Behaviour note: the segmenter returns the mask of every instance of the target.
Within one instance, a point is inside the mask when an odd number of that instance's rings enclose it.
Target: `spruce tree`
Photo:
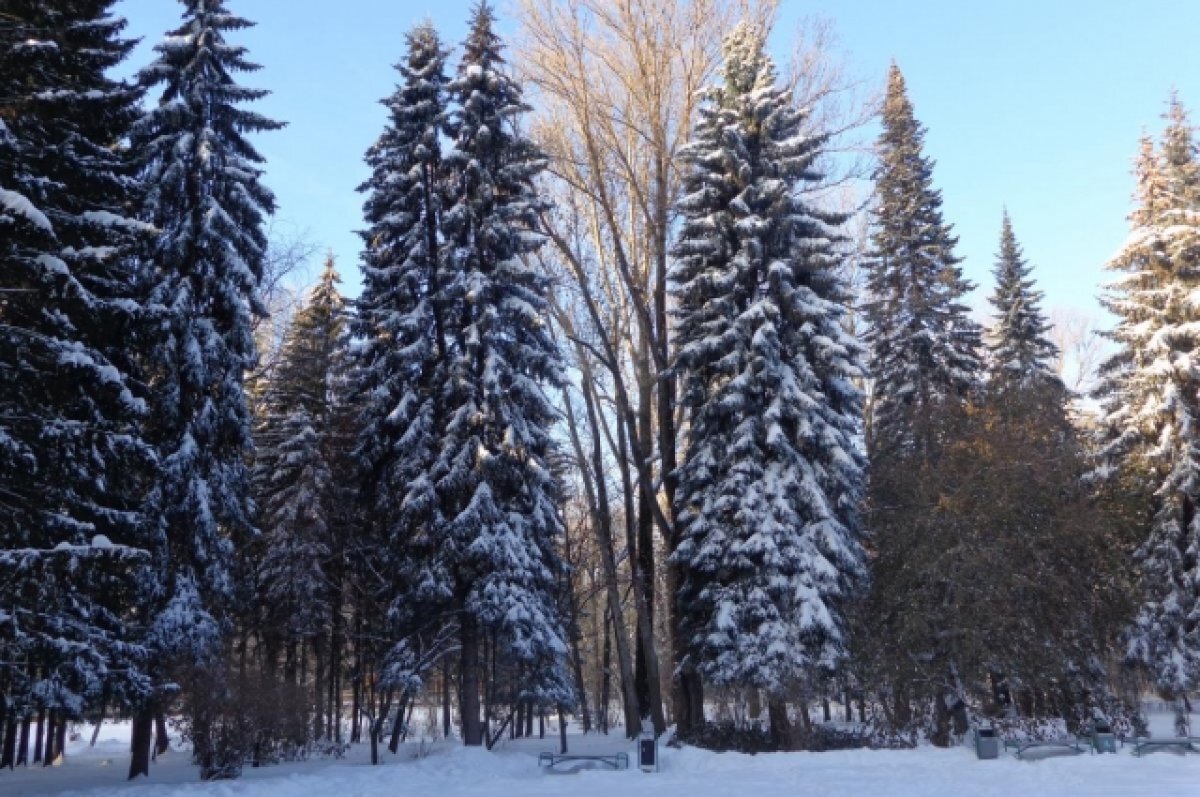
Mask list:
[[[483,1],[474,10],[457,77],[447,88],[455,107],[446,129],[452,144],[445,156],[447,191],[441,258],[447,276],[443,289],[448,312],[446,379],[438,385],[445,414],[432,473],[442,515],[432,572],[445,574],[458,611],[461,644],[464,741],[470,745],[482,743],[478,714],[481,633],[489,635],[499,658],[526,673],[518,700],[541,704],[570,703],[573,693],[565,665],[566,637],[556,598],[563,565],[556,547],[562,530],[558,484],[548,461],[554,447],[549,429],[558,417],[546,394],[545,386],[562,380],[560,357],[547,322],[548,279],[525,259],[542,244],[535,231],[542,204],[532,182],[545,163],[516,123],[526,110],[518,84],[506,74],[492,8]]]
[[[875,655],[872,665],[890,668],[886,676],[894,695],[893,722],[904,728],[911,717],[910,698],[933,703],[933,724],[928,730],[937,745],[949,744],[951,721],[962,727],[966,718],[960,662],[965,659],[953,630],[956,619],[945,612],[913,611],[912,606],[949,605],[938,600],[963,571],[957,559],[969,543],[971,532],[962,513],[934,511],[954,497],[942,474],[950,457],[972,439],[978,415],[971,412],[983,375],[981,328],[969,318],[965,298],[972,286],[962,275],[950,226],[943,220],[941,194],[932,186],[933,161],[923,153],[925,130],[916,119],[899,68],[891,66],[883,111],[871,246],[867,268],[866,337],[871,349],[870,375],[873,380],[867,442],[871,471],[868,500],[872,513],[873,548],[871,604],[866,611],[865,635],[887,641],[886,655]]]
[[[360,190],[367,194],[364,211],[369,227],[363,234],[362,289],[352,327],[355,344],[352,352],[351,385],[358,414],[358,441],[354,451],[363,486],[363,503],[370,521],[359,528],[360,566],[379,577],[363,585],[389,617],[388,636],[397,641],[452,622],[448,576],[435,566],[443,517],[432,474],[437,439],[445,420],[441,386],[448,382],[446,321],[450,308],[444,294],[439,248],[444,185],[441,151],[446,109],[445,50],[434,28],[424,23],[407,34],[407,54],[398,68],[401,84],[384,103],[390,114],[389,125],[365,157],[373,173]]]
[[[147,692],[144,651],[133,642],[141,562],[146,548],[139,515],[142,483],[153,458],[138,429],[146,407],[134,357],[141,314],[135,299],[135,256],[148,231],[127,215],[135,184],[124,140],[137,114],[140,91],[105,75],[125,58],[134,43],[122,37],[125,21],[111,14],[112,1],[53,3],[31,1],[7,4],[0,18],[0,603],[0,704],[6,705],[9,722],[43,708],[58,722],[78,717],[105,696],[125,705]]]
[[[996,312],[996,323],[992,332],[990,369],[993,381],[1018,385],[1057,379],[1051,364],[1058,354],[1057,348],[1047,337],[1050,327],[1040,307],[1042,294],[1034,288],[1031,271],[1013,231],[1007,210],[1003,216],[999,251],[994,272],[996,279],[995,291],[990,301]]]
[[[863,375],[864,351],[844,328],[850,296],[838,273],[841,218],[818,210],[803,190],[820,182],[817,164],[828,139],[806,133],[806,116],[779,82],[759,29],[743,23],[724,41],[723,85],[709,89],[684,160],[687,166],[682,226],[671,276],[677,308],[677,367],[690,423],[679,479],[678,502],[681,542],[674,555],[684,575],[678,599],[693,663],[712,684],[765,690],[778,702],[787,688],[836,666],[847,650],[842,604],[865,578],[858,508],[866,464],[860,448],[862,396],[853,383]],[[772,725],[784,720],[772,704]]]
[[[142,217],[161,231],[147,269],[145,290],[150,311],[156,314],[156,338],[149,358],[154,399],[148,430],[160,456],[161,474],[149,500],[160,586],[151,605],[156,622],[149,641],[162,661],[179,660],[201,667],[217,664],[227,629],[225,615],[233,592],[231,560],[235,540],[245,540],[254,531],[247,458],[251,448],[250,422],[244,389],[244,375],[256,360],[250,315],[263,310],[256,295],[265,250],[264,217],[274,209],[273,194],[260,182],[262,159],[245,134],[276,129],[281,125],[240,106],[263,97],[266,92],[239,86],[235,74],[257,69],[242,47],[226,42],[226,35],[252,24],[228,11],[224,0],[184,0],[183,23],[156,47],[157,60],[140,73],[146,87],[162,86],[160,101],[137,123],[132,142],[144,161],[145,196]]]
[[[864,313],[869,328],[867,338],[871,348],[871,375],[874,381],[871,434],[873,452],[925,450],[933,446],[935,434],[928,424],[941,405],[960,403],[977,385],[982,372],[980,327],[969,318],[964,299],[973,286],[963,278],[954,249],[957,242],[941,212],[941,194],[932,185],[933,161],[923,153],[925,130],[915,117],[901,71],[894,63],[890,69],[882,118],[884,129],[878,144],[879,164],[875,173],[877,204],[873,211],[873,228],[867,286],[869,297]]]
[[[256,434],[256,457],[254,475],[257,502],[261,510],[262,554],[256,580],[257,594],[265,614],[264,633],[298,640],[313,639],[329,625],[332,611],[328,568],[340,492],[334,477],[340,440],[334,424],[345,329],[345,307],[337,286],[340,280],[330,255],[319,282],[292,320],[282,347],[280,361],[264,396],[261,421]]]
[[[1148,667],[1161,691],[1180,696],[1200,684],[1200,521],[1197,510],[1200,499],[1200,369],[1195,358],[1200,341],[1194,300],[1200,287],[1200,156],[1184,106],[1172,97],[1160,148],[1144,139],[1137,165],[1137,204],[1131,216],[1131,234],[1121,252],[1108,265],[1121,275],[1104,296],[1103,304],[1119,321],[1109,336],[1120,348],[1103,366],[1098,396],[1102,400],[1107,441],[1102,453],[1103,471],[1132,478],[1149,495],[1149,527],[1137,554],[1142,595],[1140,608],[1128,638],[1128,657]]]

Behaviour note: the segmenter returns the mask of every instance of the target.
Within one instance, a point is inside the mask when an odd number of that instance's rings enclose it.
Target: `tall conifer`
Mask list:
[[[976,386],[982,374],[980,327],[969,318],[965,299],[972,286],[962,275],[950,226],[943,220],[941,194],[932,184],[933,161],[923,153],[925,129],[916,119],[900,69],[893,64],[889,73],[882,120],[884,129],[878,144],[879,164],[875,173],[877,204],[873,212],[873,229],[867,287],[869,296],[865,310],[871,354],[871,375],[874,381],[871,438],[873,451],[909,451],[932,446],[932,430],[918,431],[943,403],[961,402]]]
[[[183,23],[154,48],[159,58],[140,73],[146,87],[162,86],[160,101],[139,121],[132,141],[144,161],[145,197],[142,216],[161,231],[146,276],[149,310],[158,317],[150,363],[154,402],[148,429],[160,456],[161,473],[149,502],[155,522],[155,554],[159,577],[152,607],[156,623],[150,640],[160,657],[201,665],[218,662],[227,628],[225,616],[233,595],[232,552],[236,540],[246,540],[254,529],[247,461],[252,439],[243,378],[256,359],[250,316],[263,310],[257,295],[266,244],[263,219],[275,208],[273,194],[260,182],[262,159],[245,134],[280,128],[279,124],[240,106],[264,97],[266,92],[239,86],[236,74],[256,70],[243,47],[227,43],[226,36],[253,24],[227,10],[225,0],[183,0]],[[141,736],[135,739],[135,774],[143,768]]]
[[[1200,334],[1195,303],[1200,287],[1200,158],[1192,129],[1183,106],[1172,97],[1160,148],[1145,138],[1137,164],[1137,205],[1131,216],[1131,234],[1121,251],[1108,265],[1120,275],[1102,301],[1119,321],[1110,336],[1120,349],[1103,365],[1098,394],[1103,403],[1107,443],[1102,453],[1106,471],[1124,474],[1143,486],[1150,499],[1150,519],[1144,543],[1137,551],[1143,600],[1128,639],[1128,657],[1149,667],[1160,689],[1178,696],[1200,684],[1200,443]]]
[[[280,360],[264,395],[256,438],[255,484],[257,502],[261,510],[262,558],[255,583],[268,634],[285,636],[289,641],[312,639],[329,627],[333,610],[328,572],[341,490],[346,474],[336,473],[341,442],[337,419],[345,340],[345,303],[336,286],[340,281],[332,256],[328,257],[321,278],[291,322],[280,353]]]
[[[999,250],[994,271],[996,286],[990,301],[996,311],[996,322],[992,335],[990,368],[994,380],[1010,383],[1030,383],[1056,378],[1050,365],[1059,352],[1047,336],[1050,326],[1040,308],[1042,294],[1034,288],[1030,267],[1025,259],[1006,210],[1003,216]]]
[[[421,675],[407,670],[413,638],[453,622],[448,579],[436,560],[444,517],[432,474],[437,441],[445,422],[444,392],[449,345],[445,326],[451,309],[443,288],[445,278],[440,250],[444,183],[442,153],[447,97],[446,52],[435,29],[426,22],[408,33],[405,60],[397,67],[401,83],[384,104],[390,113],[389,125],[365,155],[372,174],[360,190],[368,194],[363,209],[369,226],[363,234],[362,289],[353,323],[352,384],[358,415],[358,436],[354,454],[360,473],[368,523],[360,527],[360,556],[368,558],[379,582],[363,586],[388,616],[387,632],[399,657],[383,667],[401,680]]]
[[[805,133],[805,115],[778,80],[760,31],[744,23],[725,40],[723,84],[710,90],[684,161],[688,164],[682,208],[683,222],[672,277],[677,305],[677,363],[690,423],[678,490],[682,540],[675,554],[684,576],[678,599],[694,665],[715,685],[763,689],[779,702],[788,687],[833,668],[845,654],[844,601],[866,576],[857,507],[862,491],[865,463],[860,447],[862,398],[854,383],[863,373],[864,351],[843,328],[850,297],[838,274],[841,218],[819,211],[802,196],[821,177],[815,166],[827,139]],[[780,705],[772,703],[772,725],[785,721]]]
[[[527,110],[517,83],[506,74],[492,8],[483,1],[474,10],[457,77],[448,87],[455,108],[447,128],[453,146],[446,153],[447,204],[443,220],[442,262],[449,275],[443,291],[453,310],[447,322],[450,349],[441,397],[447,418],[432,473],[444,522],[438,540],[437,570],[449,575],[448,587],[458,607],[461,632],[464,737],[467,744],[479,744],[478,693],[481,633],[491,637],[499,657],[524,674],[518,700],[545,704],[571,702],[573,691],[565,666],[566,638],[557,600],[562,563],[556,546],[562,530],[558,484],[548,461],[554,446],[549,429],[558,417],[546,394],[547,385],[561,380],[561,361],[547,322],[548,279],[526,259],[543,241],[535,232],[542,203],[532,183],[544,160],[518,127],[519,116]]]
[[[141,309],[135,301],[135,257],[147,230],[127,215],[136,184],[123,142],[136,115],[140,91],[105,75],[125,58],[134,43],[121,37],[126,22],[111,14],[112,0],[60,3],[31,1],[6,4],[0,20],[0,645],[0,705],[8,708],[8,721],[45,708],[58,723],[79,716],[104,696],[126,704],[147,692],[144,651],[133,642],[139,563],[146,547],[140,522],[140,500],[151,455],[139,436],[145,403],[134,360]]]

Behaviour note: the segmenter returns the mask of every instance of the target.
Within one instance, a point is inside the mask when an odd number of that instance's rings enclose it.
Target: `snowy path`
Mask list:
[[[65,766],[0,774],[0,795],[16,797],[302,797],[516,797],[739,797],[746,794],[756,797],[1018,797],[1200,797],[1200,754],[1158,753],[1137,759],[1126,750],[1117,755],[1084,755],[1019,761],[1009,755],[997,761],[980,762],[967,749],[771,754],[756,757],[689,750],[664,750],[664,767],[659,773],[589,771],[571,775],[544,775],[537,769],[535,751],[554,749],[554,740],[518,742],[497,753],[453,747],[416,760],[412,747],[378,767],[367,766],[361,747],[344,762],[315,762],[249,770],[241,781],[200,784],[184,753],[171,753],[152,768],[152,780],[130,785],[122,781],[128,762],[119,740],[77,751]],[[618,740],[591,738],[586,746],[608,750],[622,749]]]

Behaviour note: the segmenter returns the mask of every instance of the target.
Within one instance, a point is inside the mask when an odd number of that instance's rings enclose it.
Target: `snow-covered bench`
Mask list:
[[[615,770],[621,770],[628,769],[629,761],[627,753],[621,752],[609,755],[588,755],[558,754],[547,752],[543,752],[539,755],[538,764],[550,771],[561,772],[575,772],[598,765]]]
[[[1124,741],[1133,746],[1135,755],[1140,756],[1151,748],[1177,747],[1189,751],[1200,752],[1200,741],[1200,737],[1163,737],[1159,738],[1143,737],[1134,737]]]
[[[1050,739],[1005,739],[1004,746],[1006,750],[1014,749],[1017,757],[1022,759],[1025,752],[1032,750],[1047,750],[1065,752],[1081,753],[1090,748],[1090,742],[1076,737],[1069,736]]]

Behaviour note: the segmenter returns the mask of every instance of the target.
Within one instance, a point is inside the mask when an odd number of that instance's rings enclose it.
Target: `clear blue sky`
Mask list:
[[[784,49],[801,16],[818,15],[832,19],[853,73],[880,86],[889,62],[895,58],[906,75],[918,118],[928,127],[927,150],[938,162],[934,178],[944,194],[946,218],[955,225],[968,275],[981,285],[977,305],[988,291],[1002,208],[1006,205],[1049,304],[1094,309],[1104,263],[1124,239],[1132,184],[1130,168],[1142,130],[1158,131],[1168,91],[1174,86],[1200,122],[1200,67],[1196,45],[1200,14],[1199,0],[907,0],[783,0],[776,44]],[[257,143],[269,160],[267,181],[279,198],[279,219],[336,252],[350,293],[357,291],[356,262],[360,250],[361,196],[353,189],[367,176],[361,155],[383,128],[386,113],[377,101],[391,92],[406,30],[423,18],[432,19],[450,43],[462,40],[471,0],[343,0],[338,4],[311,0],[228,0],[228,8],[260,23],[237,38],[265,68],[245,81],[274,92],[258,109],[290,124],[284,131],[263,135]],[[124,0],[116,8],[129,19],[131,34],[145,39],[132,60],[139,67],[151,57],[149,48],[178,18],[182,5],[170,0]]]

